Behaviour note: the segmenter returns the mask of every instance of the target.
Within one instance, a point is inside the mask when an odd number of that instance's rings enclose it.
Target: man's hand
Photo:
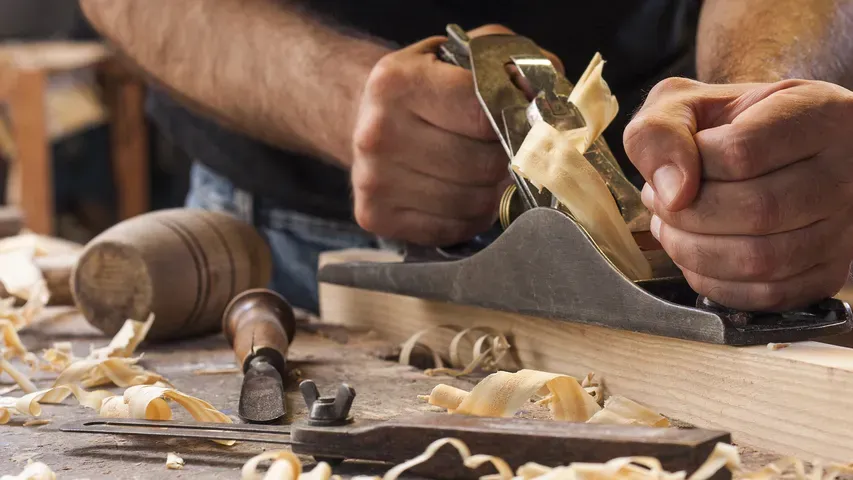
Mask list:
[[[441,61],[435,55],[445,38],[435,36],[390,54],[379,61],[367,80],[353,138],[354,157],[351,169],[356,220],[363,228],[379,235],[425,245],[442,246],[464,241],[488,229],[496,219],[500,196],[510,181],[507,158],[476,96],[472,72]],[[468,33],[472,37],[493,33],[513,33],[501,26],[485,26]],[[555,58],[555,66],[562,67]]]
[[[853,93],[836,85],[818,81],[788,80],[770,84],[709,85],[685,79],[667,79],[656,86],[624,133],[625,151],[648,182],[643,191],[643,203],[654,213],[650,230],[681,270],[694,290],[723,305],[744,310],[779,310],[798,307],[836,294],[845,283],[853,254],[853,133]]]

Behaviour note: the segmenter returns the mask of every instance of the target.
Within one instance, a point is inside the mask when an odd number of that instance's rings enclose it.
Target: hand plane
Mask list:
[[[300,386],[310,411],[308,418],[286,426],[108,419],[100,418],[77,420],[62,425],[59,430],[68,432],[191,438],[213,440],[231,440],[289,445],[293,452],[335,465],[347,459],[381,463],[398,464],[420,455],[431,442],[448,437],[457,438],[468,446],[472,454],[496,455],[506,461],[513,470],[528,462],[554,467],[576,462],[606,462],[614,458],[630,456],[649,456],[657,458],[667,471],[693,473],[708,457],[718,442],[731,443],[730,433],[700,429],[661,428],[627,425],[590,424],[516,418],[494,418],[432,413],[409,415],[387,420],[355,419],[349,412],[356,391],[346,384],[340,385],[334,397],[320,397],[313,382],[307,379]],[[478,478],[493,472],[488,466],[475,470],[464,467],[460,457],[453,447],[445,446],[431,459],[410,471],[431,478]],[[727,469],[715,474],[714,479],[731,478]]]
[[[547,190],[539,191],[509,167],[514,182],[504,193],[499,210],[500,225],[463,246],[435,249],[408,247],[402,263],[349,263],[325,265],[318,273],[319,282],[466,305],[562,321],[570,321],[715,344],[744,345],[798,341],[850,332],[853,327],[853,314],[848,304],[831,297],[796,311],[776,312],[744,312],[731,310],[696,294],[659,245],[650,248],[643,238],[649,231],[650,213],[642,204],[639,190],[628,181],[602,136],[597,139],[585,156],[604,179],[635,239],[652,263],[655,273],[652,279],[632,281],[612,264],[589,234],[570,215],[559,209]],[[515,35],[490,35],[469,39],[459,26],[448,26],[449,39],[438,53],[442,59],[472,71],[477,96],[505,150],[510,164],[534,122],[542,119],[559,130],[585,127],[583,116],[568,99],[573,86],[530,39]],[[512,66],[528,86],[523,93],[506,68]],[[536,96],[529,100],[531,89]]]

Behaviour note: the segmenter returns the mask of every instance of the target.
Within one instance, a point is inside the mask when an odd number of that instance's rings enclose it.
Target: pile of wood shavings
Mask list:
[[[483,372],[495,371],[500,363],[510,350],[510,345],[505,335],[488,326],[479,326],[463,329],[453,325],[440,325],[419,331],[414,334],[402,344],[399,357],[399,363],[406,365],[412,365],[412,353],[418,347],[432,357],[434,368],[427,369],[423,372],[428,376],[439,375],[445,375],[457,377],[465,376],[478,371]],[[439,332],[443,330],[454,333],[449,348],[449,367],[444,367],[444,361],[438,353],[425,344],[419,343],[419,340],[428,334]],[[468,336],[474,334],[478,335],[472,343],[472,349],[470,360],[466,362],[462,360],[462,343]]]
[[[63,367],[52,387],[39,391],[27,377],[14,370],[6,370],[7,364],[0,363],[0,368],[11,374],[25,394],[21,397],[0,397],[0,424],[8,423],[13,415],[37,417],[41,414],[41,404],[59,404],[72,394],[82,406],[96,410],[100,416],[116,418],[131,418],[153,420],[170,420],[173,414],[166,400],[171,400],[185,408],[196,420],[206,422],[232,423],[231,418],[217,410],[209,403],[176,390],[166,378],[135,365],[139,358],[132,358],[137,347],[144,339],[155,318],[151,314],[145,322],[128,320],[106,347],[92,350],[86,358],[75,358],[68,347],[56,345],[45,353],[44,358],[55,367],[59,365]],[[0,336],[9,351],[20,357],[31,358],[14,330],[6,330],[7,334]],[[85,388],[111,385],[126,388],[123,394],[117,395],[105,390],[89,391]],[[215,441],[220,444],[233,445],[234,441]]]
[[[572,376],[526,369],[514,373],[502,371],[491,374],[476,385],[470,392],[444,384],[437,385],[428,396],[419,397],[432,405],[446,409],[450,413],[490,417],[511,417],[534,396],[539,396],[538,404],[548,406],[554,419],[561,421],[670,427],[669,419],[623,396],[612,396],[602,403],[601,385],[591,373],[580,383]]]
[[[500,457],[484,454],[472,454],[465,443],[456,438],[443,438],[431,443],[422,454],[392,468],[382,477],[354,476],[352,480],[396,480],[405,472],[414,467],[428,462],[442,447],[449,445],[455,448],[460,455],[464,466],[473,470],[489,463],[497,470],[497,474],[480,477],[485,479],[520,480],[707,480],[724,468],[729,470],[735,480],[760,480],[783,479],[808,480],[834,480],[840,476],[853,473],[853,466],[836,464],[825,466],[816,463],[808,473],[803,462],[794,458],[785,458],[754,471],[744,470],[737,448],[730,444],[718,443],[712,453],[696,471],[688,476],[685,471],[671,472],[665,471],[657,459],[650,457],[619,457],[604,463],[592,463],[576,462],[565,466],[549,467],[534,463],[528,463],[521,466],[513,473],[508,464]],[[333,475],[328,464],[321,462],[310,472],[303,472],[300,461],[289,451],[279,450],[265,452],[250,459],[243,467],[241,480],[339,480],[341,476]],[[266,460],[273,461],[265,475],[258,471],[259,463]]]

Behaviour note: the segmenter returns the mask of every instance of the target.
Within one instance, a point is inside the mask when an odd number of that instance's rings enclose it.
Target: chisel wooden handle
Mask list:
[[[234,350],[236,358],[245,373],[254,357],[262,355],[275,366],[283,376],[287,352],[295,332],[295,317],[292,307],[283,297],[270,290],[261,288],[246,291],[238,295],[228,304],[223,315],[223,330],[227,340]]]

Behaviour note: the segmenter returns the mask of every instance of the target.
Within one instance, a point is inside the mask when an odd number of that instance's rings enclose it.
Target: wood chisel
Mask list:
[[[617,457],[634,456],[650,456],[660,460],[664,469],[674,472],[683,470],[689,475],[705,461],[718,442],[731,443],[730,433],[700,429],[657,428],[640,426],[593,424],[511,418],[497,418],[432,413],[404,416],[384,421],[355,419],[348,413],[355,391],[347,385],[340,386],[335,397],[317,397],[314,383],[308,380],[300,385],[310,409],[309,417],[287,426],[192,423],[169,421],[121,420],[96,418],[74,421],[60,426],[61,431],[70,432],[228,440],[290,445],[294,453],[311,456],[334,465],[346,459],[397,464],[420,455],[429,444],[440,439],[450,437],[463,441],[473,454],[486,454],[500,457],[514,469],[528,462],[554,467],[575,462],[605,462]],[[450,446],[442,449],[430,460],[410,471],[431,478],[474,478],[491,473],[488,466],[473,470],[464,467],[458,453]],[[730,478],[730,473],[725,468],[712,478],[719,479]]]
[[[280,421],[286,414],[284,378],[287,378],[286,363],[287,352],[295,334],[295,316],[292,308],[282,296],[268,289],[251,289],[236,296],[227,306],[222,318],[224,333],[235,354],[244,374],[239,401],[238,412],[241,418],[250,423],[270,423]]]

